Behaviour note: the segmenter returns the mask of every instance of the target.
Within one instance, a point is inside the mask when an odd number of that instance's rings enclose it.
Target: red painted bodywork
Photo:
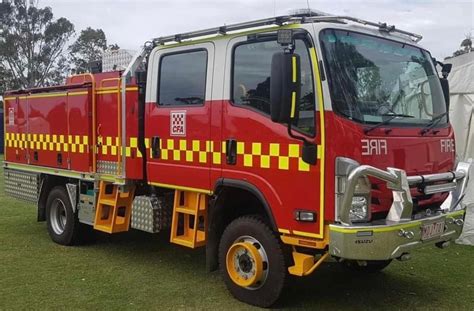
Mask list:
[[[106,79],[120,78],[120,72],[94,74],[96,94],[93,95],[93,89],[91,80],[89,76],[79,76],[68,78],[65,86],[59,86],[55,88],[38,89],[19,92],[12,91],[5,94],[5,132],[12,135],[18,135],[23,144],[18,143],[17,147],[9,147],[5,143],[5,160],[14,163],[26,164],[64,169],[77,172],[92,173],[92,133],[93,129],[92,118],[92,96],[96,97],[96,125],[97,137],[117,137],[117,109],[119,92],[100,94],[101,90],[109,91],[118,87],[117,81],[102,81]],[[127,145],[131,138],[138,136],[138,93],[134,84],[127,85],[127,102],[126,106],[127,124]],[[137,150],[132,150],[131,155],[127,160],[126,178],[133,179],[143,179],[142,164],[142,159],[137,157]],[[117,161],[117,156],[107,155],[102,154],[100,146],[98,146],[97,160]],[[59,151],[55,145],[51,151],[47,142],[45,136],[49,134],[49,140],[60,142],[60,135],[63,140]],[[12,108],[14,112],[14,124],[9,125],[9,112]],[[78,151],[80,144],[84,145],[83,153]],[[72,144],[76,146],[76,152],[72,152]],[[58,154],[61,154],[62,162],[58,162]],[[70,135],[73,143],[68,141]],[[63,144],[68,144],[66,150]],[[78,135],[79,141],[75,142]],[[82,138],[87,137],[87,141]]]
[[[244,154],[252,154],[252,143],[261,143],[261,154],[269,155],[269,143],[282,145],[280,156],[288,156],[288,143],[302,145],[301,141],[289,138],[286,126],[272,122],[268,116],[254,110],[237,106],[226,100],[211,100],[200,106],[159,107],[154,103],[145,103],[145,138],[149,144],[153,137],[159,137],[163,148],[167,148],[169,139],[173,140],[176,147],[181,139],[186,141],[179,161],[150,158],[150,152],[146,153],[148,183],[194,188],[212,192],[219,180],[230,179],[242,181],[253,186],[260,191],[270,207],[278,228],[322,235],[320,222],[334,222],[335,200],[335,162],[337,157],[346,157],[383,169],[394,167],[406,170],[409,175],[445,172],[454,169],[454,152],[441,152],[440,139],[453,139],[453,131],[449,125],[424,135],[420,135],[420,128],[388,126],[375,129],[367,135],[363,132],[364,126],[342,117],[330,111],[325,112],[325,130],[326,134],[324,188],[324,207],[320,206],[320,189],[321,159],[307,171],[298,171],[298,159],[289,158],[289,170],[278,169],[278,158],[270,158],[270,168],[263,168],[258,165],[244,166],[244,155],[239,154],[235,165],[227,165],[222,143],[230,138],[245,144]],[[30,95],[12,92],[5,94],[5,125],[7,134],[23,134],[76,135],[88,137],[88,145],[84,153],[62,151],[63,161],[60,165],[57,160],[58,151],[37,150],[33,135],[25,146],[5,147],[6,161],[10,162],[66,169],[81,172],[92,172],[92,98],[93,94],[91,84],[72,89],[73,84],[91,81],[68,79],[71,88],[40,93],[46,95],[52,92],[87,92],[83,95],[36,98],[23,98]],[[138,137],[138,94],[136,85],[130,84],[127,90],[126,118],[127,146],[131,147],[126,166],[126,178],[136,180],[143,179],[143,158],[139,157],[138,150],[131,145],[130,140]],[[98,137],[116,137],[118,127],[117,110],[120,100],[118,91],[96,94],[97,118],[95,126]],[[382,183],[373,179],[373,200],[372,209],[374,213],[386,212],[391,205],[391,194]],[[170,137],[170,112],[175,110],[186,110],[186,137]],[[387,154],[362,156],[362,139],[383,139],[387,141]],[[192,150],[192,140],[200,141],[200,151],[206,151],[206,140],[214,143],[214,151],[221,154],[219,163],[214,163],[211,152],[206,154],[206,161],[200,162],[199,151],[186,159],[186,150]],[[105,79],[118,78],[120,73],[95,74],[96,92],[117,89],[117,81],[101,82]],[[317,214],[317,223],[298,222],[294,218],[294,212],[299,209],[313,211]],[[441,202],[446,195],[422,197],[413,188],[413,194],[419,205]],[[316,111],[316,136],[306,138],[317,145],[321,144],[321,122]],[[97,161],[117,161],[119,155],[103,154],[99,143]],[[14,125],[9,124],[9,108],[14,108]],[[260,161],[260,157],[253,157],[254,164]],[[38,151],[38,160],[34,159]]]
[[[162,149],[177,149],[180,140],[187,140],[187,147],[180,149],[192,150],[192,140],[196,140],[200,142],[200,150],[206,150],[206,141],[210,140],[210,120],[215,118],[211,113],[211,107],[214,104],[208,101],[201,106],[158,107],[155,103],[148,103],[146,107],[145,137],[151,140],[156,135],[161,141],[162,145]],[[147,171],[148,181],[154,183],[158,183],[203,189],[211,189],[210,172],[210,155],[207,154],[205,163],[199,163],[199,153],[193,153],[192,158],[187,160],[185,152],[180,152],[180,161],[156,159],[148,157],[147,164]],[[186,136],[170,136],[170,111],[186,111]],[[167,141],[172,138],[176,148],[171,148]],[[172,157],[171,151],[169,157]]]
[[[295,222],[293,214],[295,209],[300,209],[313,211],[319,214],[319,174],[320,165],[311,166],[309,172],[302,172],[295,170],[298,164],[298,159],[290,159],[289,170],[283,170],[277,169],[278,159],[272,157],[269,168],[261,168],[257,165],[260,158],[254,157],[255,164],[252,168],[244,166],[243,155],[238,155],[235,165],[226,164],[225,156],[221,157],[221,164],[209,164],[213,161],[208,154],[207,163],[196,163],[196,157],[193,162],[152,159],[147,160],[147,174],[149,182],[168,184],[201,189],[213,190],[220,179],[230,179],[242,181],[254,186],[262,193],[272,210],[273,215],[279,228],[309,232],[319,233],[319,216],[317,223],[307,223]],[[215,100],[205,102],[204,106],[192,107],[159,107],[154,103],[147,103],[145,133],[146,137],[150,139],[154,136],[159,136],[161,140],[175,139],[175,143],[182,137],[170,137],[170,111],[179,110],[186,110],[187,122],[187,129],[186,140],[213,141],[220,152],[222,145],[215,143],[232,139],[245,143],[245,153],[251,153],[252,143],[257,142],[261,143],[262,147],[261,153],[269,155],[269,143],[277,143],[281,145],[281,155],[286,156],[288,151],[283,147],[291,143],[302,145],[301,141],[293,139],[288,137],[286,126],[272,122],[269,117],[254,110],[233,106],[230,101]],[[307,137],[318,145],[320,141],[320,134],[313,138]]]
[[[404,169],[408,176],[453,171],[455,158],[454,147],[452,152],[442,152],[440,141],[444,139],[454,139],[454,133],[450,124],[436,129],[436,133],[432,132],[422,135],[419,127],[409,127],[383,126],[364,135],[364,126],[340,116],[333,112],[325,112],[327,133],[326,158],[327,163],[325,180],[326,188],[326,214],[329,220],[334,220],[335,184],[334,180],[335,172],[335,162],[337,157],[346,157],[355,160],[361,164],[366,164],[385,170],[389,167]],[[392,202],[392,193],[385,187],[385,182],[375,179],[371,179],[372,187],[372,197],[378,200],[380,204],[375,204],[373,199],[371,207],[373,213],[387,212]],[[383,139],[387,141],[387,154],[375,155],[363,155],[361,139]],[[430,197],[422,197],[416,189],[412,189],[413,199],[421,205],[440,203],[446,198],[446,194],[437,194]]]
[[[222,164],[222,177],[248,181],[260,190],[272,208],[272,212],[278,227],[284,229],[321,234],[320,229],[321,216],[320,209],[320,161],[314,166],[310,166],[310,171],[297,171],[298,159],[290,159],[289,170],[282,170],[275,168],[278,164],[276,158],[271,157],[270,169],[255,167],[249,168],[242,165],[243,159],[238,155],[237,166]],[[274,123],[268,116],[253,110],[232,105],[230,101],[222,101],[222,132],[221,136],[223,140],[230,138],[245,142],[246,153],[251,153],[251,142],[262,142],[262,154],[269,154],[268,147],[270,143],[279,143],[281,155],[288,155],[288,150],[284,147],[290,143],[300,145],[300,151],[302,142],[288,136],[286,125]],[[294,214],[296,210],[304,210],[316,212],[317,223],[299,222],[295,220]],[[321,138],[320,122],[317,123],[316,137],[305,137],[315,144],[320,144]]]
[[[328,111],[325,113],[326,131],[326,155],[324,220],[328,222],[334,221],[335,201],[335,162],[337,157],[349,157],[363,164],[367,164],[383,169],[394,167],[405,169],[408,175],[436,173],[453,170],[454,153],[441,152],[440,139],[453,138],[453,132],[450,126],[439,129],[436,134],[420,134],[420,128],[409,128],[383,127],[375,130],[366,136],[363,131],[365,127]],[[271,169],[243,166],[243,155],[238,155],[236,165],[228,165],[223,157],[221,165],[211,164],[199,164],[182,161],[172,161],[148,160],[148,179],[152,182],[170,184],[202,189],[213,189],[220,178],[231,179],[247,182],[260,190],[270,206],[278,228],[319,234],[319,217],[317,223],[305,223],[294,220],[294,212],[299,209],[314,211],[320,216],[320,163],[311,167],[309,172],[302,172],[295,170],[295,163],[290,163],[290,170],[275,169],[277,159],[271,158]],[[148,103],[146,122],[146,137],[158,136],[165,140],[170,139],[170,110],[186,110],[188,131],[185,139],[224,141],[231,138],[245,143],[247,153],[251,153],[251,142],[262,142],[262,154],[269,154],[268,145],[275,142],[284,145],[291,143],[303,144],[289,137],[286,126],[272,122],[268,116],[254,110],[235,106],[229,101],[208,101],[201,107],[180,107],[168,108],[158,107],[153,103]],[[377,199],[380,204],[372,204],[373,213],[388,211],[392,200],[391,192],[387,190],[383,182],[373,179],[373,188],[372,197]],[[362,139],[383,139],[387,141],[388,155],[362,156]],[[418,201],[420,205],[441,202],[446,196],[442,194]],[[321,129],[317,111],[317,136],[306,138],[319,145]],[[416,201],[419,194],[414,188],[413,193]],[[390,128],[390,133],[385,132]]]

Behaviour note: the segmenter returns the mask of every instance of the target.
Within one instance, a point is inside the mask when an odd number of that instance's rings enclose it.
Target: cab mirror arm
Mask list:
[[[288,135],[292,138],[299,140],[303,142],[302,151],[302,160],[306,163],[310,164],[311,165],[315,165],[317,162],[317,146],[311,142],[306,139],[305,137],[293,134],[292,127],[290,121],[287,125],[287,127]]]
[[[436,61],[436,65],[437,64],[441,67],[441,71],[442,77],[439,78],[444,97],[447,111],[449,112],[450,100],[450,91],[449,82],[447,78],[452,69],[452,64],[439,62],[440,61]]]

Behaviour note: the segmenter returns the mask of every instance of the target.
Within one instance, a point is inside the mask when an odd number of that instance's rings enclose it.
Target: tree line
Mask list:
[[[72,72],[84,72],[88,70],[89,64],[93,61],[100,60],[103,52],[108,49],[118,49],[118,44],[108,44],[105,33],[102,29],[94,29],[89,27],[80,31],[77,38],[73,40],[76,35],[75,28],[71,21],[63,17],[55,18],[51,7],[38,7],[38,0],[0,0],[0,51],[0,96],[7,90],[47,86],[63,83],[66,76]]]
[[[473,42],[474,38],[472,34],[473,33],[469,33],[465,35],[465,39],[461,41],[460,48],[454,52],[453,52],[452,56],[449,56],[444,59],[449,59],[455,57],[472,52],[474,52]]]

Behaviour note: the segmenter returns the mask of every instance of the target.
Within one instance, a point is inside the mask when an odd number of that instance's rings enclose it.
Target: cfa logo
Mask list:
[[[447,153],[450,152],[450,153],[455,152],[455,148],[454,139],[441,139],[440,142],[441,152]]]
[[[362,150],[362,155],[385,155],[388,153],[387,146],[387,141],[384,139],[363,139],[361,140]]]
[[[170,114],[170,135],[173,136],[186,136],[186,111],[171,111]]]

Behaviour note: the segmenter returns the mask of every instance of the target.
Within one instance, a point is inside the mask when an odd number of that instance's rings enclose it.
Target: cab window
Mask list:
[[[276,38],[271,40],[248,42],[237,45],[234,50],[233,57],[233,72],[232,99],[234,104],[254,109],[267,115],[270,115],[270,79],[272,55],[277,52],[282,52],[282,46],[277,43]],[[301,66],[301,95],[299,101],[299,116],[295,121],[294,126],[301,131],[311,135],[315,134],[315,105],[314,86],[310,58],[306,41],[302,39],[296,39],[295,44],[295,53],[300,54]]]
[[[205,98],[207,62],[207,51],[203,50],[196,50],[188,52],[164,55],[161,59],[160,64],[158,96],[158,102],[160,106],[203,105]]]

